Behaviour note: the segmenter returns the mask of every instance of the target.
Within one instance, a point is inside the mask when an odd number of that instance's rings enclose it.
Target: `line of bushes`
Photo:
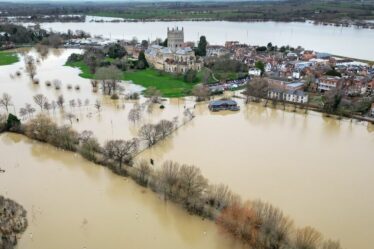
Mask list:
[[[189,212],[215,221],[222,230],[246,244],[249,248],[260,249],[341,249],[339,242],[328,240],[324,241],[321,234],[312,227],[296,228],[292,220],[279,209],[268,203],[260,201],[242,201],[240,197],[229,190],[227,186],[221,184],[217,185],[209,184],[208,180],[202,175],[200,169],[192,165],[181,164],[171,161],[164,162],[160,168],[154,169],[147,160],[132,161],[139,150],[139,139],[127,140],[112,140],[107,142],[104,147],[101,147],[92,132],[86,131],[79,134],[66,126],[59,127],[47,117],[40,114],[16,131],[18,131],[33,139],[51,144],[60,148],[80,153],[85,158],[96,163],[107,167],[117,174],[130,177],[142,186],[146,187],[159,194],[166,200],[179,204]],[[161,122],[151,128],[146,124],[146,133],[154,134],[156,126],[162,126]],[[141,137],[149,147],[153,145],[152,140],[143,135]],[[158,141],[166,136],[158,135]]]

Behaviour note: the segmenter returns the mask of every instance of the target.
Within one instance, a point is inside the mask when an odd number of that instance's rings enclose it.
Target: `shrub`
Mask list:
[[[77,146],[79,142],[78,138],[78,134],[68,126],[61,126],[63,127],[59,127],[56,129],[54,131],[48,139],[48,142],[53,145],[60,148],[71,151],[75,151]]]
[[[53,122],[52,122],[50,118],[42,114],[38,114],[35,118],[30,120],[26,125],[25,130],[25,134],[29,137],[33,139],[35,139],[42,142],[48,142],[51,136],[55,133],[57,129],[57,125]]]
[[[79,54],[73,53],[68,57],[67,62],[67,63],[71,63],[76,62],[83,60],[83,55]]]
[[[118,100],[119,98],[118,94],[115,93],[111,95],[111,99],[114,100]]]
[[[18,117],[12,114],[9,114],[7,120],[6,129],[9,131],[17,131],[19,130],[21,126],[21,124],[20,120],[17,118]]]

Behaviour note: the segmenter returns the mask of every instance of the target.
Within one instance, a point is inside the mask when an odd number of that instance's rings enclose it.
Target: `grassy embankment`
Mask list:
[[[13,52],[10,52],[0,51],[0,66],[5,65],[9,65],[15,63],[19,61],[19,57],[18,57],[17,53]]]
[[[175,76],[171,74],[165,73],[161,73],[156,70],[152,69],[145,69],[147,70],[127,71],[123,73],[123,80],[127,81],[131,81],[136,84],[140,85],[146,88],[150,87],[154,87],[158,89],[164,97],[180,97],[185,96],[190,94],[193,87],[196,83],[187,83],[183,81],[183,76]],[[65,65],[81,69],[80,77],[89,79],[93,79],[96,77],[90,71],[88,66],[82,61],[78,61],[80,62],[66,63]],[[199,73],[197,82],[200,82],[202,73]]]

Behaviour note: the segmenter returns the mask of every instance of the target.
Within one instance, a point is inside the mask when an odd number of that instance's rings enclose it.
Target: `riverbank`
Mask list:
[[[19,204],[15,202],[0,195],[0,248],[5,249],[10,249],[14,248],[17,244],[17,242],[21,235],[26,229],[27,225],[28,225],[26,215],[26,210]]]

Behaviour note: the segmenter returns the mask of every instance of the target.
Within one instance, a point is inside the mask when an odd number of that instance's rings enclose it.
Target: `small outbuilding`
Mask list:
[[[222,110],[239,111],[240,109],[240,107],[238,106],[236,101],[232,100],[214,100],[216,101],[211,101],[208,106],[210,111],[218,111]]]

